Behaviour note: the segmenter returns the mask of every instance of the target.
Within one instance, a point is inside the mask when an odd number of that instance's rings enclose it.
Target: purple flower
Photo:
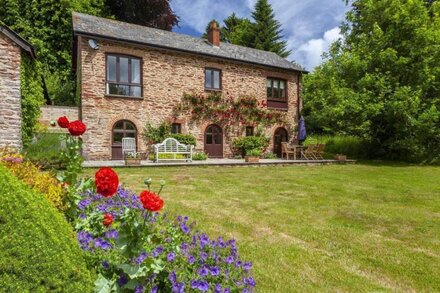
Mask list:
[[[142,264],[142,263],[148,256],[148,255],[145,251],[141,253],[137,259],[136,257],[135,263],[138,265]]]
[[[189,234],[190,233],[190,229],[185,223],[181,223],[180,226],[182,232],[186,234]]]
[[[159,247],[155,247],[157,248],[153,251],[152,256],[156,258],[157,257],[163,252],[163,247],[161,246],[157,246]]]
[[[172,292],[175,293],[184,293],[184,287],[185,287],[184,283],[176,283],[174,284],[173,284],[172,288]]]
[[[105,237],[109,239],[117,239],[119,236],[119,234],[117,230],[111,229],[113,230],[110,230],[105,233]]]
[[[108,269],[109,268],[109,264],[108,261],[104,260],[103,262],[102,260],[102,266],[104,269]]]
[[[135,287],[135,289],[134,293],[143,293],[144,291],[143,286],[139,285]]]
[[[173,271],[174,272],[170,273],[168,278],[171,283],[173,284],[177,281],[177,277],[175,272]]]
[[[195,261],[195,260],[194,256],[190,255],[189,255],[187,259],[188,259],[189,264],[193,264]]]
[[[221,284],[217,283],[215,287],[215,291],[213,292],[217,293],[221,293]]]
[[[252,287],[255,287],[256,286],[256,282],[255,281],[252,277],[247,277],[249,278],[244,278],[244,282],[247,286],[248,285]]]
[[[232,256],[228,256],[225,261],[226,263],[231,264],[235,261],[234,260]]]
[[[196,289],[198,289],[200,291],[205,292],[209,290],[209,285],[206,281],[194,280],[191,283],[191,288]]]
[[[206,252],[202,252],[200,256],[203,261],[206,261],[208,257],[208,254]]]
[[[118,285],[121,287],[128,283],[128,279],[126,275],[124,274],[120,275],[120,276],[117,281]]]
[[[79,242],[82,249],[85,250],[89,248],[89,244],[93,241],[93,236],[89,233],[85,231],[80,231],[79,233],[78,231],[77,238],[78,242]]]
[[[215,266],[210,268],[210,272],[212,276],[218,276],[220,274],[220,270],[219,267]]]
[[[199,239],[200,241],[200,247],[203,249],[207,244],[208,246],[209,241],[209,237],[205,234],[202,234]]]
[[[168,263],[169,262],[173,262],[175,258],[175,254],[174,252],[170,252],[167,256]]]
[[[158,291],[158,287],[156,286],[151,289],[151,293],[157,293]]]
[[[203,277],[207,276],[209,272],[207,268],[205,266],[201,268],[198,270],[198,275],[202,277]]]
[[[242,266],[242,262],[241,261],[237,261],[235,264],[236,267],[241,267]]]
[[[108,250],[112,248],[111,244],[104,240],[100,238],[97,238],[94,242],[94,246],[97,248],[99,248],[103,250]]]

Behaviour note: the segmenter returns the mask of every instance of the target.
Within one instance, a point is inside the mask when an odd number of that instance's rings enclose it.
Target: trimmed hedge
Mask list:
[[[87,268],[84,255],[76,241],[75,236],[70,226],[59,212],[40,194],[33,192],[30,188],[7,171],[4,167],[0,165],[0,285],[1,291],[8,292],[93,292],[94,277]]]

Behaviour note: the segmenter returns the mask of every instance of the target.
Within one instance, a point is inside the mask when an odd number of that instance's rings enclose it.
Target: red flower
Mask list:
[[[75,121],[70,123],[69,122],[68,129],[69,131],[72,136],[79,136],[83,134],[86,130],[86,127],[84,123],[78,120]]]
[[[69,121],[67,117],[65,116],[63,116],[58,118],[57,122],[59,126],[59,127],[64,128],[68,128],[69,124]]]
[[[114,195],[117,191],[118,185],[119,183],[118,176],[112,169],[107,167],[103,167],[98,170],[95,175],[95,184],[97,192],[105,197],[110,197]]]
[[[113,219],[112,215],[108,214],[105,214],[104,217],[103,221],[103,225],[107,227],[111,225],[113,221]]]
[[[142,203],[144,208],[148,210],[153,212],[158,211],[162,208],[164,203],[162,199],[156,194],[150,191],[145,190],[141,192],[140,196],[140,200]]]

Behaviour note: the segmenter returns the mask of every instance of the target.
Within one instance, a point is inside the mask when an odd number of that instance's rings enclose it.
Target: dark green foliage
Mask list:
[[[395,0],[382,0],[376,1],[358,0],[353,2],[353,9],[347,15],[347,22],[341,27],[345,39],[333,45],[326,61],[311,74],[304,79],[304,112],[309,128],[315,132],[332,134],[336,133],[356,135],[365,139],[376,146],[370,156],[391,159],[432,162],[439,160],[440,138],[440,52],[438,48],[440,44],[440,6],[438,1],[427,7],[423,1]]]
[[[2,203],[0,207],[0,289],[4,292],[91,292],[93,288],[93,278],[86,266],[83,253],[76,241],[73,231],[61,214],[57,212],[43,196],[32,191],[24,184],[10,174],[4,167],[0,166],[0,199]]]
[[[61,152],[66,149],[63,147],[61,142],[62,138],[66,134],[52,133],[38,133],[35,138],[24,150],[27,159],[44,169],[65,169],[66,165],[64,161]]]
[[[111,15],[114,15],[116,19],[127,22],[150,27],[171,31],[174,26],[178,25],[179,19],[172,9],[170,4],[170,0],[105,0],[108,9]]]
[[[40,112],[40,106],[44,104],[43,88],[41,81],[41,68],[39,63],[32,59],[25,53],[23,52],[20,72],[21,94],[22,122],[21,129],[23,145],[27,146],[33,138]]]
[[[157,127],[148,122],[144,128],[143,131],[143,137],[146,144],[149,145],[153,144],[160,143],[168,137],[171,131],[171,127],[170,123],[164,121],[160,124]]]
[[[37,1],[15,0],[0,0],[0,19],[6,24],[26,39],[36,48],[38,59],[42,64],[41,68],[45,82],[48,86],[48,92],[53,95],[49,97],[53,102],[56,101],[62,104],[73,104],[73,93],[69,92],[72,87],[73,79],[71,75],[72,25],[71,15],[72,11],[83,12],[96,15],[101,15],[104,8],[104,0],[43,0]],[[53,88],[59,85],[60,89]]]
[[[180,134],[170,134],[166,137],[171,137],[176,139],[177,140],[181,143],[187,145],[196,145],[196,139],[193,135],[187,134],[182,134],[178,133]]]
[[[273,52],[284,58],[289,56],[290,52],[287,48],[287,42],[282,40],[282,33],[281,24],[275,19],[275,15],[271,6],[267,0],[258,0],[253,11],[252,16],[254,20],[253,31],[253,38],[254,38],[252,47],[258,49]]]
[[[228,17],[224,21],[224,25],[221,30],[222,35],[226,40],[228,42],[234,44],[248,47],[252,47],[252,43],[253,39],[252,32],[253,24],[249,19],[245,18],[239,18],[234,13]]]
[[[355,136],[348,136],[340,135],[328,136],[322,135],[320,136],[309,136],[304,143],[304,145],[315,144],[325,144],[325,157],[328,158],[333,159],[336,154],[341,154],[346,155],[350,159],[364,159],[368,158],[374,147],[367,141]]]
[[[248,136],[244,137],[239,137],[234,139],[233,144],[233,148],[235,153],[240,155],[245,156],[247,152],[256,149],[262,151],[263,151],[268,147],[269,143],[269,139],[263,136]]]

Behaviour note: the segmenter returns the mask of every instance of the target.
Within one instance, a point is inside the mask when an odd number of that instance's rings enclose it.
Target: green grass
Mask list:
[[[440,291],[440,168],[411,166],[399,164],[390,165],[366,164],[353,165],[226,168],[210,167],[117,169],[121,179],[128,187],[138,192],[143,188],[143,178],[164,179],[168,182],[162,194],[166,202],[165,211],[188,215],[212,236],[223,235],[238,239],[241,256],[254,262],[254,272],[259,292],[300,292],[333,291],[343,292],[388,291],[418,291],[431,292]],[[95,170],[86,170],[90,175]]]
[[[70,226],[59,212],[40,194],[33,193],[27,186],[9,173],[5,168],[0,165],[0,292],[89,292],[93,291],[94,278],[89,271],[73,232]]]

